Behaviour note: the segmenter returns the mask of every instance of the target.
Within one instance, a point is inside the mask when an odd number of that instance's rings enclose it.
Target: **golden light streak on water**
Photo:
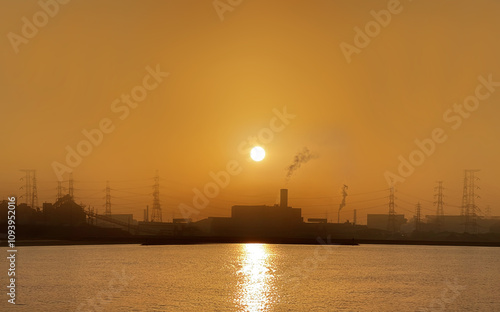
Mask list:
[[[270,267],[270,254],[268,248],[265,244],[246,244],[242,246],[242,266],[239,272],[242,281],[239,286],[239,292],[237,298],[237,304],[242,311],[256,312],[257,311],[267,311],[269,307],[273,302],[272,294],[271,290],[273,281],[272,271]]]

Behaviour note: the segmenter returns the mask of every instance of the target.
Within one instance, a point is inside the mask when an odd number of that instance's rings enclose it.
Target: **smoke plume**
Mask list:
[[[301,166],[301,165],[306,163],[310,160],[318,158],[318,155],[314,153],[311,153],[309,149],[306,147],[304,147],[303,150],[296,154],[292,163],[285,169],[287,170],[286,179],[288,181],[296,170],[298,170]]]
[[[339,206],[339,213],[341,209],[346,206],[346,196],[348,195],[346,191],[348,188],[348,186],[346,185],[344,185],[342,191],[342,196],[343,196],[341,204]]]

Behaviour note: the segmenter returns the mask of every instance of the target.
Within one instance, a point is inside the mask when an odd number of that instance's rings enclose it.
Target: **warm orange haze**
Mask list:
[[[353,195],[387,189],[386,170],[398,175],[399,155],[407,160],[411,152],[419,148],[414,141],[431,138],[434,129],[441,128],[445,137],[404,182],[396,182],[396,190],[414,197],[400,195],[400,212],[415,211],[413,206],[419,199],[430,214],[436,180],[444,181],[448,205],[444,214],[457,214],[462,201],[463,169],[481,169],[478,206],[484,211],[488,205],[493,215],[499,215],[499,126],[495,119],[498,115],[498,43],[495,31],[500,25],[496,17],[500,5],[494,1],[402,2],[388,25],[361,50],[355,47],[356,31],[375,18],[369,12],[387,9],[387,1],[352,3],[341,1],[308,2],[304,1],[244,1],[233,11],[223,11],[222,22],[210,1],[75,2],[60,6],[58,13],[25,44],[5,36],[1,60],[2,104],[2,132],[1,197],[23,194],[20,169],[37,169],[39,203],[56,200],[58,179],[52,162],[66,165],[67,148],[74,150],[86,137],[83,132],[103,128],[103,137],[96,145],[81,147],[86,153],[73,169],[76,201],[104,210],[105,181],[111,181],[113,213],[131,213],[141,219],[146,205],[152,205],[153,176],[158,168],[161,179],[160,198],[165,218],[179,217],[178,204],[191,201],[194,187],[201,189],[211,180],[210,173],[222,170],[233,159],[243,168],[197,218],[228,215],[232,203],[275,203],[279,187],[287,186],[291,192],[291,205],[302,207],[309,216],[324,217],[328,208],[339,204],[341,184],[348,184]],[[23,35],[22,15],[30,19],[40,8],[36,2],[5,2],[0,18],[2,32]],[[358,212],[358,222],[363,223],[366,212],[386,213],[388,191],[352,197],[343,219],[352,219],[352,209],[381,206]],[[303,166],[285,186],[286,167],[305,145],[320,157]],[[454,110],[454,105],[471,106],[464,102],[482,83],[479,77],[494,81],[477,92],[492,93],[472,110]],[[266,158],[260,162],[248,162],[248,154],[239,152],[256,144],[266,148]],[[345,54],[339,44],[343,42],[362,52]],[[293,115],[291,119],[273,121],[278,111]],[[62,179],[68,181],[69,172],[61,169]]]
[[[0,90],[0,174],[0,235],[14,235],[4,229],[25,222],[32,227],[22,239],[56,239],[70,234],[82,241],[90,237],[116,243],[145,244],[145,257],[175,261],[176,275],[156,261],[149,273],[138,246],[103,249],[99,246],[61,247],[57,259],[75,259],[73,264],[53,261],[53,254],[40,246],[24,249],[31,277],[28,287],[36,288],[41,280],[49,286],[69,288],[67,296],[57,309],[91,309],[79,299],[78,287],[86,291],[82,298],[96,297],[90,285],[108,274],[124,285],[118,293],[127,300],[111,300],[108,309],[175,311],[212,310],[271,311],[279,304],[287,311],[363,310],[372,300],[379,311],[395,309],[381,293],[369,293],[382,284],[392,291],[401,288],[400,311],[417,308],[442,291],[445,278],[455,297],[439,302],[452,310],[495,310],[500,304],[476,284],[499,290],[498,273],[476,273],[471,279],[448,282],[459,271],[477,264],[473,254],[493,268],[499,248],[462,250],[455,247],[392,246],[327,249],[332,244],[362,245],[371,239],[392,240],[415,238],[412,243],[453,241],[452,246],[465,241],[483,246],[500,245],[500,43],[498,39],[500,2],[492,0],[387,0],[365,1],[316,0],[144,0],[100,1],[56,0],[24,1],[0,0]],[[132,282],[149,295],[161,287],[164,297],[152,295],[148,305],[136,306],[146,299],[126,296]],[[47,310],[56,299],[34,291],[19,301],[36,298]],[[213,283],[213,288],[195,300],[182,291]],[[116,259],[128,259],[115,275],[104,269]],[[85,281],[85,271],[94,270],[100,273],[74,289],[67,280]],[[67,271],[60,281],[42,274],[62,266]],[[402,259],[396,275],[387,274],[392,259]],[[368,292],[361,300],[351,300],[351,289]],[[454,259],[443,272],[437,259]],[[192,246],[161,246],[169,234],[168,244],[203,244]],[[337,295],[327,299],[315,286]],[[40,237],[46,226],[55,236]],[[232,293],[226,301],[213,293]],[[84,235],[72,226],[85,226]],[[408,287],[421,288],[417,296]],[[17,208],[17,219],[8,215]],[[102,256],[102,264],[91,262]]]

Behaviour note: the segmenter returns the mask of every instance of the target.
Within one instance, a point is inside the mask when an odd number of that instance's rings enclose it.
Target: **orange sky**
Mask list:
[[[352,219],[352,208],[358,208],[358,221],[364,224],[366,213],[386,213],[388,191],[374,192],[389,188],[383,173],[389,171],[398,174],[399,154],[406,158],[417,147],[413,141],[429,138],[434,129],[441,128],[447,137],[403,183],[397,183],[397,211],[410,217],[418,199],[422,202],[425,214],[433,213],[433,195],[437,180],[443,180],[445,188],[445,214],[456,214],[461,201],[463,170],[479,168],[479,207],[483,212],[489,204],[493,214],[500,214],[499,156],[500,122],[500,88],[486,99],[454,130],[455,122],[446,122],[442,114],[476,93],[481,77],[500,82],[500,45],[498,39],[500,3],[496,1],[401,1],[399,14],[392,14],[390,22],[348,63],[340,47],[342,42],[354,45],[355,27],[362,29],[375,18],[369,12],[387,10],[389,1],[283,1],[243,0],[220,18],[211,1],[74,1],[59,5],[59,11],[25,43],[13,46],[9,32],[22,36],[23,17],[32,20],[42,9],[36,1],[4,1],[0,16],[0,33],[4,34],[0,52],[1,124],[0,198],[23,193],[20,169],[37,169],[39,203],[55,200],[57,178],[52,166],[53,162],[65,163],[66,145],[75,148],[84,138],[82,131],[97,128],[101,120],[109,118],[114,128],[74,169],[76,201],[104,210],[105,180],[111,180],[113,213],[132,213],[141,221],[144,205],[152,205],[152,187],[155,170],[160,170],[162,204],[165,220],[181,216],[178,210],[179,203],[191,204],[194,188],[202,189],[211,180],[210,173],[224,170],[228,162],[236,160],[242,169],[195,219],[211,216],[228,216],[232,204],[275,204],[279,188],[289,187],[290,205],[303,208],[304,217],[324,217],[326,209],[331,215],[340,202],[340,188],[345,182],[350,188],[342,219]],[[238,152],[238,144],[269,126],[275,111],[285,108],[294,118],[265,145],[267,157],[259,164]],[[114,101],[143,83],[147,66],[169,73],[125,119],[111,108]],[[296,153],[306,147],[320,156],[303,165],[285,184],[286,169]]]

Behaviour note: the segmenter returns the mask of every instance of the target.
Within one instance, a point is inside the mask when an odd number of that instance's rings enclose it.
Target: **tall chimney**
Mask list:
[[[280,192],[280,205],[283,209],[284,208],[288,207],[288,190],[286,189],[281,189]]]

